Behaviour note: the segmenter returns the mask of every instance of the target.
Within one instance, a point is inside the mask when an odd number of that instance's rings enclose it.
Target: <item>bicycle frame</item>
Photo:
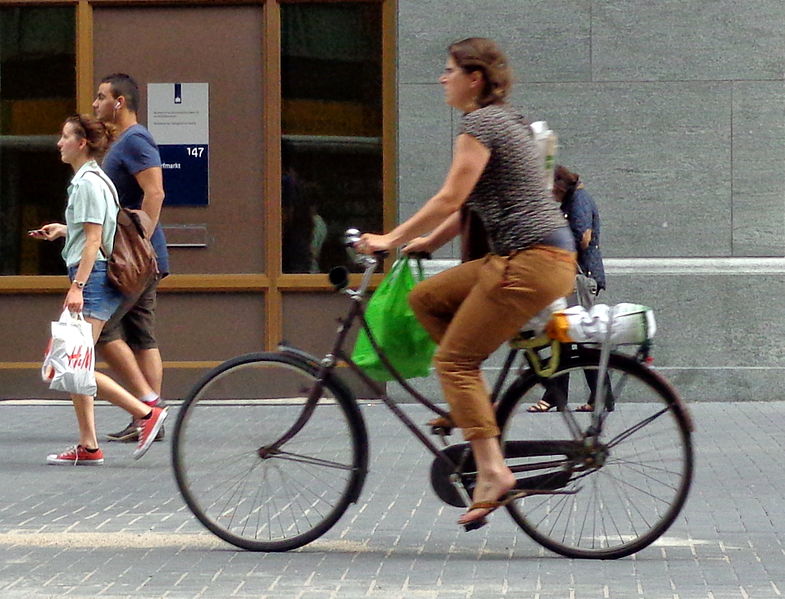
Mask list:
[[[372,275],[378,263],[377,259],[371,256],[359,256],[356,261],[366,267],[360,285],[356,290],[348,289],[341,290],[352,300],[347,316],[339,320],[340,325],[332,348],[321,361],[316,361],[312,355],[308,357],[319,366],[315,384],[311,390],[303,412],[293,426],[270,449],[274,450],[296,434],[310,417],[322,392],[323,386],[339,362],[344,362],[373,392],[404,425],[434,456],[453,471],[459,466],[419,428],[414,422],[389,396],[381,384],[370,377],[354,362],[344,348],[349,333],[358,318],[372,347],[393,378],[416,402],[442,417],[449,417],[449,412],[439,407],[418,392],[407,380],[403,378],[390,362],[384,351],[378,344],[366,319],[364,305]],[[518,354],[519,350],[512,347],[496,380],[490,397],[492,404],[496,405]],[[578,426],[571,414],[562,412],[575,441],[584,439]],[[513,471],[518,472],[548,468],[558,465],[552,462],[513,467]],[[298,349],[282,345],[279,350],[304,356]],[[461,459],[466,460],[469,450]]]
[[[449,412],[439,407],[422,395],[395,369],[374,336],[365,316],[365,303],[372,276],[378,264],[377,256],[355,255],[355,261],[365,267],[360,284],[357,289],[345,288],[345,280],[333,281],[337,289],[352,299],[347,316],[339,320],[340,325],[331,350],[320,360],[295,348],[281,344],[278,349],[305,358],[318,367],[316,381],[310,392],[302,413],[290,429],[273,444],[265,447],[265,453],[274,452],[301,430],[311,416],[321,396],[325,382],[329,379],[339,362],[345,363],[372,391],[437,460],[441,461],[452,471],[456,471],[469,456],[468,445],[458,464],[429,438],[418,426],[389,396],[383,386],[365,373],[343,348],[355,321],[359,319],[373,349],[394,379],[416,402],[442,417],[449,417]],[[560,406],[559,410],[573,439],[560,443],[573,449],[576,443],[588,448],[592,446],[601,433],[604,419],[607,414],[604,410],[604,392],[598,408],[593,412],[590,425],[586,430],[582,429],[571,412]],[[520,349],[512,347],[494,384],[490,397],[492,405],[496,407]],[[511,466],[512,472],[527,472],[568,465],[573,458]],[[603,380],[611,350],[608,341],[601,344],[601,356],[598,377]],[[537,372],[527,351],[525,364],[519,368],[523,373],[526,367]],[[514,441],[519,448],[528,447],[537,441]],[[604,385],[598,385],[594,396],[598,396]],[[542,376],[543,381],[547,381],[548,376]]]
[[[452,468],[456,466],[435,443],[430,440],[406,414],[396,404],[389,396],[381,384],[368,376],[351,358],[343,347],[355,320],[359,319],[375,352],[394,378],[416,402],[424,406],[436,414],[445,417],[449,417],[449,412],[437,406],[412,387],[407,380],[402,377],[390,362],[383,350],[378,344],[366,320],[364,308],[365,293],[370,281],[369,273],[372,273],[376,266],[376,260],[372,258],[373,262],[368,261],[362,283],[357,291],[349,290],[344,291],[353,301],[346,317],[340,320],[340,326],[332,348],[321,362],[317,377],[317,382],[311,393],[314,403],[321,393],[321,386],[335,368],[339,361],[343,361],[379,398],[406,427],[436,458],[443,461]],[[292,349],[281,346],[283,351]]]

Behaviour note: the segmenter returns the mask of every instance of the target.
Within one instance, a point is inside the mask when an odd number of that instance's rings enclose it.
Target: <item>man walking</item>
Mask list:
[[[106,324],[98,340],[99,351],[106,362],[125,382],[130,390],[142,401],[151,406],[163,407],[164,403],[160,398],[163,374],[162,361],[155,334],[155,314],[158,281],[169,272],[168,255],[164,234],[158,222],[164,198],[162,170],[159,151],[149,131],[136,120],[139,107],[139,90],[137,84],[129,75],[118,73],[102,78],[93,105],[96,117],[115,128],[115,140],[104,158],[102,167],[117,189],[121,206],[144,211],[156,226],[151,240],[157,255],[159,274],[137,298],[130,298],[114,314]],[[138,438],[139,424],[133,420],[124,430],[107,436],[109,440],[134,442]],[[155,440],[163,439],[164,432],[162,427]]]

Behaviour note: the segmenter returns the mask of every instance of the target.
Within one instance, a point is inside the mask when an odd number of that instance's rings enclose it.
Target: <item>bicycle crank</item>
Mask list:
[[[439,457],[435,458],[431,466],[430,477],[433,490],[440,499],[450,505],[457,507],[467,507],[466,499],[470,498],[476,473],[476,467],[468,443],[458,443],[446,447],[441,451],[449,461]]]
[[[570,481],[574,472],[573,467],[584,450],[580,444],[573,441],[513,441],[505,444],[505,459],[514,461],[510,465],[517,477],[515,489],[527,492],[527,495],[542,494],[572,494],[577,491],[561,491]],[[466,507],[473,491],[476,477],[476,466],[468,443],[460,443],[448,446],[441,451],[447,459],[437,458],[433,461],[430,474],[432,487],[437,496],[447,504],[457,507]],[[530,462],[525,466],[519,468],[514,462],[516,458],[550,458],[541,462]],[[525,472],[548,470],[547,472],[524,476]]]

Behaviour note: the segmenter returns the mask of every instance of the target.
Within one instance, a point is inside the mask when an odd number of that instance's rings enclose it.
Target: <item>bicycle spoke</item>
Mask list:
[[[668,470],[649,466],[630,461],[620,460],[614,460],[614,464],[624,465],[631,471],[673,491],[677,491],[677,486],[665,480],[656,477],[645,471],[647,470],[657,470],[663,474],[678,475],[678,472],[674,470]],[[633,467],[633,465],[639,465],[640,467]]]
[[[584,538],[584,530],[586,525],[586,521],[590,513],[596,513],[592,510],[587,510],[584,510],[583,517],[579,527],[579,533],[577,536],[578,540]],[[592,492],[587,492],[588,496],[588,502],[591,504],[594,500],[593,494],[596,492],[596,487],[594,487],[594,479],[590,485],[592,488]],[[563,542],[567,539],[567,528],[565,528],[565,532],[562,538]]]
[[[352,470],[354,466],[347,464],[343,464],[306,455],[285,451],[281,451],[269,457],[273,459],[289,460],[294,462],[307,463],[342,470]]]
[[[615,476],[606,470],[602,471],[605,476],[610,476],[621,485],[632,490],[638,491],[638,492],[648,496],[656,501],[661,502],[665,505],[668,505],[668,500],[658,496],[650,492],[619,477]]]
[[[246,484],[248,475],[251,471],[255,469],[257,465],[253,464],[245,473],[240,473],[230,478],[225,479],[222,481],[215,481],[223,486],[224,483],[228,485],[225,491],[213,500],[212,499],[213,505],[217,505],[220,500],[228,494],[229,496],[221,509],[218,512],[222,514],[226,512],[226,507],[231,503],[236,506],[235,497],[242,496],[241,487]]]
[[[668,412],[670,408],[665,408],[654,414],[619,434],[606,444],[610,449],[622,441],[626,439],[639,430],[649,425],[662,415]]]

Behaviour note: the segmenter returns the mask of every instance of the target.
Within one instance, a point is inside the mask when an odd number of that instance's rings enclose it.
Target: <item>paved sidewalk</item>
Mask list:
[[[363,406],[370,432],[372,469],[361,498],[325,537],[297,551],[281,554],[260,554],[238,551],[206,532],[187,510],[176,489],[171,471],[168,442],[157,443],[141,461],[131,459],[132,444],[102,444],[108,459],[104,467],[80,468],[45,466],[45,454],[65,448],[73,440],[74,418],[67,405],[22,405],[1,401],[0,456],[0,599],[53,597],[216,598],[358,598],[455,599],[513,597],[547,599],[663,599],[767,599],[785,596],[785,402],[708,403],[690,406],[696,423],[696,479],[684,513],[657,544],[633,556],[609,562],[571,560],[549,553],[520,532],[504,512],[493,515],[491,526],[467,535],[454,523],[460,511],[442,504],[429,489],[429,456],[380,404]],[[125,415],[113,407],[97,407],[99,427],[106,432],[126,425]],[[418,406],[404,406],[419,422],[427,418]]]

